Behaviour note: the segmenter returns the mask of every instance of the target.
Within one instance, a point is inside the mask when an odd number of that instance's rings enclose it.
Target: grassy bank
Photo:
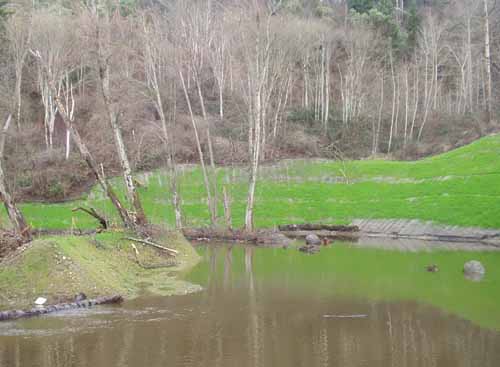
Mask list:
[[[500,136],[496,135],[481,139],[467,146],[436,156],[413,162],[374,160],[342,162],[319,160],[303,160],[285,161],[273,166],[264,166],[261,170],[256,196],[255,219],[257,227],[270,227],[280,224],[294,222],[306,222],[345,223],[355,218],[401,218],[429,220],[445,224],[491,228],[500,228]],[[100,189],[96,187],[81,200],[59,204],[26,203],[21,208],[34,228],[60,229],[73,227],[84,228],[94,228],[97,224],[89,217],[80,213],[72,213],[71,209],[79,204],[96,207],[115,220],[116,216]],[[167,175],[160,170],[151,173],[139,175],[137,179],[145,184],[140,190],[146,212],[153,222],[173,224],[174,220],[170,199]],[[185,220],[188,225],[198,226],[208,224],[208,215],[201,171],[196,166],[183,167],[180,177]],[[245,168],[226,168],[218,169],[219,191],[225,183],[233,197],[233,221],[236,226],[242,226],[246,200],[247,178]],[[122,181],[118,178],[113,182],[123,196]]]
[[[135,255],[129,241],[122,240],[124,233],[106,233],[91,237],[59,236],[40,238],[31,243],[24,252],[14,258],[7,260],[0,268],[0,308],[28,305],[38,296],[47,296],[50,303],[64,301],[82,291],[90,297],[115,294],[121,294],[127,297],[133,297],[145,292],[163,295],[182,294],[193,289],[193,285],[177,279],[177,275],[189,269],[197,263],[198,255],[188,242],[180,235],[171,232],[163,241],[180,252],[177,266],[146,270],[137,263]],[[165,264],[167,260],[153,249],[138,245],[139,259],[142,265],[156,265]]]

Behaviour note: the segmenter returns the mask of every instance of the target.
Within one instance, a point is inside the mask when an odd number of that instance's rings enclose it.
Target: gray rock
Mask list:
[[[479,280],[483,277],[485,273],[485,269],[483,265],[478,261],[474,260],[473,260],[466,262],[464,265],[464,275],[468,278],[472,279],[473,280]]]
[[[304,245],[299,248],[299,251],[310,254],[314,254],[319,252],[320,251],[320,247],[319,246],[311,245]]]
[[[312,245],[319,246],[321,243],[321,241],[319,237],[315,234],[310,234],[306,236],[305,240],[307,245]]]

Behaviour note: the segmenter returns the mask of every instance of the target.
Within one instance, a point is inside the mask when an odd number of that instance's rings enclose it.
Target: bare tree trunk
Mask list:
[[[160,87],[160,81],[164,79],[162,71],[166,63],[162,53],[163,49],[163,41],[161,37],[161,30],[152,25],[151,30],[148,27],[146,22],[144,22],[145,50],[144,67],[145,65],[147,84],[149,89],[153,95],[153,101],[161,122],[161,131],[163,136],[162,140],[167,154],[167,166],[170,176],[170,187],[172,195],[172,201],[175,217],[175,225],[176,229],[183,229],[182,219],[181,198],[178,186],[178,177],[177,166],[175,160],[175,150],[172,137],[169,131],[166,114],[163,105],[163,99]],[[177,83],[173,82],[172,85],[173,98],[172,123],[175,121],[177,112]]]
[[[232,229],[232,225],[231,204],[231,199],[227,190],[227,188],[224,184],[223,189],[224,215],[227,227],[230,231]]]
[[[489,23],[488,0],[483,0],[484,2],[484,48],[486,78],[486,116],[488,124],[491,120],[492,106],[492,86],[491,67],[490,44]]]
[[[324,113],[324,118],[323,123],[325,136],[326,134],[328,129],[328,125],[330,109],[330,49],[328,45],[325,45],[326,51],[326,61],[325,90]]]
[[[211,175],[210,190],[213,190],[212,195],[211,211],[212,213],[211,215],[215,222],[213,223],[215,224],[217,220],[217,174],[214,157],[212,141],[210,131],[210,123],[206,112],[205,105],[200,83],[199,75],[194,75],[194,77],[197,88],[198,95],[202,111],[202,115],[206,125],[206,130],[207,142],[209,153],[209,158],[211,170]]]
[[[408,65],[406,65],[405,68],[405,75],[404,73],[405,81],[405,113],[404,134],[404,148],[406,148],[408,133],[408,127],[409,107],[409,92],[408,71]]]
[[[75,99],[73,93],[73,86],[70,82],[69,74],[67,72],[65,78],[62,83],[64,96],[66,107],[70,121],[73,121],[74,117],[75,103]],[[68,160],[69,158],[71,147],[71,141],[70,134],[68,130],[66,130],[66,142],[65,147],[66,145],[65,159]]]
[[[140,225],[146,224],[147,220],[138,194],[133,180],[131,166],[127,155],[120,125],[118,119],[117,104],[113,103],[110,88],[110,76],[109,55],[104,54],[100,30],[98,24],[96,24],[96,40],[98,48],[99,76],[104,103],[108,114],[109,123],[113,133],[115,144],[119,158],[126,189],[127,197],[135,211],[135,222]]]
[[[260,155],[261,131],[261,99],[260,92],[255,97],[255,107],[253,119],[254,119],[254,138],[253,153],[251,159],[251,168],[249,180],[249,186],[247,198],[247,204],[245,218],[245,228],[248,232],[253,230],[253,214],[255,199],[255,190],[257,179]]]
[[[12,60],[14,65],[15,77],[15,86],[14,93],[16,106],[15,107],[17,128],[20,130],[22,105],[22,96],[21,92],[23,76],[23,72],[31,41],[33,29],[32,19],[29,13],[25,13],[22,9],[18,9],[6,23],[4,31],[9,42],[11,50]]]
[[[108,111],[108,116],[111,128],[113,132],[115,143],[119,158],[126,189],[127,198],[132,205],[135,211],[135,221],[139,224],[146,224],[146,219],[139,196],[136,189],[132,175],[132,171],[130,165],[126,152],[126,150],[122,135],[121,128],[118,120],[118,116],[110,102],[109,96],[109,75],[108,71],[104,71],[104,77],[101,81],[105,103]]]
[[[473,111],[473,83],[472,60],[472,56],[471,25],[471,18],[469,15],[467,18],[467,84],[468,100],[467,98],[468,103],[469,111]]]
[[[417,138],[418,141],[420,141],[425,125],[427,121],[428,115],[429,110],[432,103],[432,96],[433,88],[438,88],[434,83],[435,77],[431,78],[430,84],[428,87],[428,55],[426,50],[425,74],[425,88],[424,109],[424,113],[422,123],[420,126]],[[433,75],[435,69],[433,64]]]
[[[254,214],[255,194],[260,158],[262,136],[262,101],[264,84],[268,75],[269,60],[262,50],[262,40],[259,33],[260,27],[259,13],[257,10],[257,37],[255,45],[256,52],[248,58],[249,62],[248,69],[249,67],[249,86],[251,113],[249,116],[249,122],[252,127],[253,138],[252,139],[253,144],[250,148],[251,153],[250,158],[250,167],[249,184],[247,196],[247,203],[245,215],[245,230],[249,231],[253,231],[254,227]],[[269,39],[267,39],[267,43],[264,49],[269,48]]]
[[[394,133],[395,137],[399,137],[398,126],[399,128],[399,123],[400,103],[401,88],[400,75],[401,77],[399,70],[398,72],[396,82],[396,106],[395,125]]]
[[[66,110],[64,105],[56,93],[57,90],[54,82],[51,78],[51,72],[49,68],[44,67],[45,64],[39,51],[31,51],[35,57],[39,60],[41,69],[46,75],[48,82],[48,87],[54,96],[54,102],[57,107],[58,111],[67,130],[70,134],[81,155],[96,178],[101,187],[117,210],[122,221],[126,227],[134,229],[136,228],[136,221],[132,218],[115,193],[113,189],[107,181],[103,171],[101,170],[81,138],[78,132],[73,125]]]
[[[81,155],[96,178],[101,187],[117,210],[121,219],[126,227],[134,229],[136,222],[130,215],[117,196],[112,187],[107,181],[106,177],[95,161],[93,157],[81,138],[78,132],[71,123],[65,110],[63,105],[57,96],[55,101],[59,108],[59,112],[68,131],[69,131],[74,142]]]
[[[172,202],[174,210],[176,225],[176,229],[182,229],[182,212],[180,204],[181,201],[178,186],[178,178],[177,169],[175,161],[173,145],[168,130],[167,123],[161,95],[159,88],[156,88],[156,83],[154,89],[156,97],[156,108],[161,120],[163,140],[165,148],[167,152],[167,165],[170,175],[170,185],[172,193]]]
[[[181,198],[178,182],[178,176],[177,165],[175,159],[175,150],[174,146],[172,142],[167,140],[166,143],[170,146],[166,148],[169,149],[169,159],[171,167],[171,179],[172,201],[174,209],[176,225],[177,230],[183,227],[182,219]],[[173,88],[174,95],[173,99],[174,103],[172,117],[172,121],[175,122],[177,113],[177,98],[176,93],[177,87],[177,83],[174,83]],[[169,137],[167,128],[166,124],[163,127],[165,137]],[[160,100],[161,103],[161,97]]]
[[[195,139],[196,143],[204,180],[205,188],[207,192],[208,209],[209,209],[211,223],[212,225],[216,224],[216,219],[214,215],[213,206],[213,201],[207,172],[205,162],[204,155],[202,150],[198,132],[198,129],[193,111],[192,109],[191,102],[187,89],[184,76],[180,69],[178,72],[186,101],[191,119],[192,124],[195,135]]]
[[[24,59],[23,62],[20,68],[18,70],[16,66],[16,78],[15,93],[17,102],[17,106],[16,121],[18,129],[20,129],[21,115],[21,111],[22,97],[21,93],[22,79],[22,71],[24,64]]]
[[[387,154],[391,152],[392,142],[394,131],[395,116],[396,100],[396,84],[394,66],[392,54],[392,50],[390,50],[390,58],[391,74],[393,90],[391,120],[389,137]]]
[[[378,118],[378,122],[376,130],[376,132],[374,128],[373,131],[373,136],[372,153],[373,155],[377,154],[378,150],[381,126],[382,119],[382,115],[384,103],[384,73],[382,73],[381,78],[380,104],[379,109]]]
[[[7,211],[8,216],[15,233],[22,238],[22,240],[27,242],[32,239],[30,229],[25,220],[21,212],[12,198],[5,183],[5,176],[3,170],[3,161],[5,141],[12,117],[13,116],[9,115],[2,130],[2,135],[0,138],[0,200],[2,200]]]
[[[414,93],[414,108],[411,126],[409,135],[411,140],[413,140],[413,135],[416,119],[418,109],[419,99],[419,69],[418,60],[415,65],[416,69],[415,72]]]
[[[304,58],[303,67],[304,88],[303,103],[303,107],[306,109],[310,108],[309,107],[309,79],[308,75],[309,63],[309,55],[307,50],[307,54]]]

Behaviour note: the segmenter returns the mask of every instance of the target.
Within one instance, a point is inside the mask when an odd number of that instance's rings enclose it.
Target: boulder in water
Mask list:
[[[319,246],[311,245],[306,244],[306,245],[300,247],[299,250],[299,251],[304,252],[310,254],[314,254],[320,251],[320,247]]]
[[[485,269],[481,262],[474,260],[473,260],[466,262],[464,265],[464,275],[468,278],[474,280],[479,280],[483,277],[485,273]]]
[[[438,272],[439,270],[438,266],[435,264],[430,265],[426,266],[426,270],[429,272]]]
[[[321,241],[319,237],[315,234],[308,234],[305,239],[307,245],[319,246],[321,243]]]

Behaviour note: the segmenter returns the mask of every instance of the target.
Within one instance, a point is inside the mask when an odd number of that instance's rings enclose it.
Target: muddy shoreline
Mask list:
[[[346,241],[372,246],[377,243],[382,246],[386,242],[394,243],[400,241],[395,247],[414,249],[431,247],[436,248],[470,250],[500,250],[500,230],[450,226],[416,220],[405,220],[401,219],[387,220],[364,220],[358,219],[346,226],[310,225],[286,225],[273,229],[263,229],[250,233],[239,230],[229,230],[202,228],[185,229],[183,233],[188,240],[198,242],[208,242],[213,241],[217,242],[232,241],[264,246],[274,247],[287,246],[294,240],[303,240],[308,234],[315,234],[322,239]],[[339,230],[328,229],[328,227],[338,227]]]

